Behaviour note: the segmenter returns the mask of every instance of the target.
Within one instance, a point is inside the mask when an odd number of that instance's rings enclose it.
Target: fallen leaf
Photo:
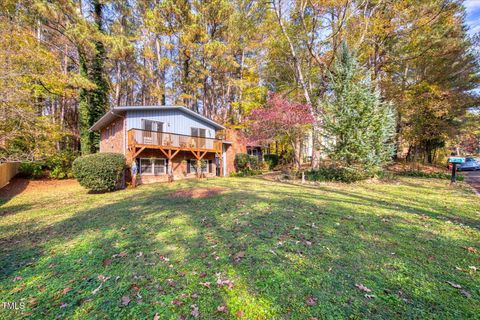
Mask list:
[[[176,282],[171,279],[168,279],[167,282],[171,287],[174,287],[178,284]]]
[[[364,294],[365,298],[371,299],[377,297],[375,295],[371,294],[365,294],[365,296]]]
[[[102,261],[102,264],[103,266],[107,266],[111,265],[112,261],[111,259],[105,259]]]
[[[463,288],[462,287],[461,285],[454,283],[450,281],[446,281],[446,283],[447,283],[453,287],[459,289]]]
[[[463,247],[464,249],[472,253],[477,253],[477,250],[475,248],[471,247]]]
[[[122,305],[127,306],[130,302],[131,301],[129,296],[127,295],[128,296],[123,296],[121,299],[121,301]]]
[[[159,320],[160,318],[159,314],[157,313],[156,312],[153,318],[153,320]]]
[[[236,316],[239,318],[241,318],[245,315],[244,314],[243,310],[239,310],[236,312]]]
[[[171,301],[171,304],[174,305],[182,305],[183,303],[182,301],[175,299]]]
[[[191,310],[191,315],[195,318],[199,317],[199,310],[197,305],[191,305],[192,311]]]
[[[107,277],[103,275],[98,275],[97,279],[98,277],[98,281],[99,280],[103,282],[109,281],[108,280],[112,277],[107,276]]]
[[[63,289],[63,293],[64,295],[71,291],[73,289],[69,287],[68,287]]]
[[[362,284],[355,284],[355,288],[356,286],[359,290],[369,293],[373,291]]]
[[[65,308],[69,305],[67,303],[63,302],[62,302],[60,306],[61,309]]]
[[[204,283],[200,282],[199,284],[205,287],[210,288],[211,284],[210,282],[202,282]]]
[[[128,253],[126,252],[120,252],[120,253],[112,255],[112,258],[120,257],[124,257],[128,255]]]
[[[317,298],[313,297],[314,296],[309,296],[308,298],[307,296],[306,303],[309,306],[313,306],[317,304]]]
[[[471,298],[471,293],[463,289],[462,290],[461,288],[460,293],[467,298]]]
[[[238,253],[234,255],[233,260],[236,262],[240,262],[242,258],[246,257],[245,256],[245,252],[243,251],[242,251],[238,252]]]
[[[20,276],[16,276],[13,280],[13,282],[19,281],[23,279],[24,278]]]
[[[217,311],[223,313],[228,313],[228,309],[227,309],[226,305],[221,305],[217,307]]]
[[[137,291],[137,293],[140,289],[141,288],[136,285],[136,284],[132,284],[129,289],[130,290]]]
[[[226,286],[230,289],[234,288],[233,287],[233,281],[232,281],[228,279],[221,279],[220,277],[217,281],[217,285],[220,287]]]
[[[201,272],[199,276],[202,278],[206,277],[207,275],[207,273],[206,272],[202,272],[202,274]]]

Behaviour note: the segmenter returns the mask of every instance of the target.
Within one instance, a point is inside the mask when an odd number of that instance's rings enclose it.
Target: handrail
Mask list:
[[[128,130],[128,145],[139,145],[146,146],[150,145],[155,146],[172,147],[170,148],[189,150],[204,150],[216,152],[222,152],[222,140],[214,138],[201,137],[167,132],[159,132],[133,128]]]

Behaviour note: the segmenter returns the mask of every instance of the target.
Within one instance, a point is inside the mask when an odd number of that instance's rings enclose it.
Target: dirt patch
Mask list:
[[[192,198],[194,199],[211,197],[212,196],[223,193],[223,192],[227,190],[223,188],[192,188],[188,189],[183,189],[170,193],[169,196],[175,198]]]
[[[56,188],[61,188],[66,186],[70,186],[78,183],[75,179],[57,180],[32,180],[21,178],[13,178],[8,185],[0,189],[0,198],[5,199],[10,199],[17,195],[27,192],[40,192],[48,190],[53,190]]]

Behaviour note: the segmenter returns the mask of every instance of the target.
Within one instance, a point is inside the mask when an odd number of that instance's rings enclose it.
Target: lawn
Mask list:
[[[0,310],[0,318],[139,319],[214,319],[225,318],[264,319],[405,319],[478,319],[480,312],[480,244],[480,198],[462,183],[452,189],[444,179],[401,178],[386,182],[365,182],[351,185],[327,184],[316,186],[298,186],[252,178],[224,178],[151,185],[105,194],[89,194],[75,183],[67,182],[54,188],[28,189],[16,197],[0,203],[0,302],[23,302],[24,310]]]

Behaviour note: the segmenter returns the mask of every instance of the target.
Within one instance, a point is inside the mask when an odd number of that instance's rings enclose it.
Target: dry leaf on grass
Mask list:
[[[160,318],[159,314],[157,313],[156,312],[153,318],[153,320],[159,320]]]
[[[317,304],[317,298],[313,297],[314,296],[310,296],[306,298],[306,304],[309,306],[313,306]]]
[[[197,305],[191,305],[192,311],[191,310],[191,315],[195,318],[199,317],[199,310]]]
[[[228,313],[228,309],[227,309],[226,305],[221,305],[217,307],[217,311],[223,313]]]
[[[131,301],[129,296],[127,295],[128,296],[123,296],[121,299],[121,304],[125,306],[127,306],[130,302]]]
[[[373,291],[362,284],[355,284],[355,288],[356,286],[359,290],[369,293]]]

